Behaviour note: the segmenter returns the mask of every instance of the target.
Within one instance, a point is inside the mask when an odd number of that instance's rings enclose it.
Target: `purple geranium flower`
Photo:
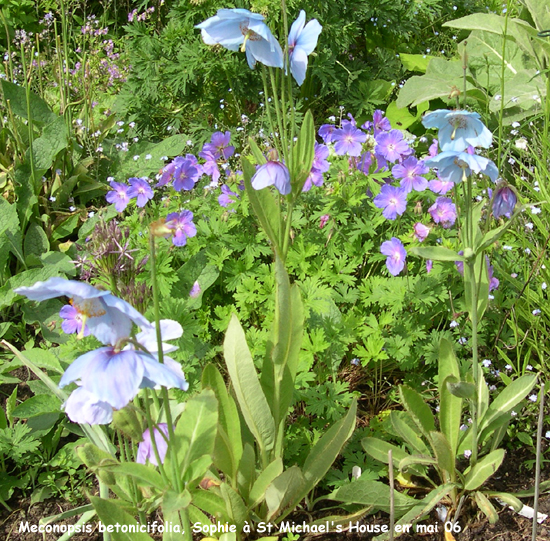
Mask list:
[[[130,197],[128,194],[129,186],[125,184],[119,183],[111,180],[110,185],[113,190],[108,192],[106,195],[106,200],[110,203],[115,205],[115,209],[119,212],[123,212],[129,203]]]
[[[146,464],[148,462],[158,467],[157,459],[149,429],[146,429],[142,435],[143,441],[138,446],[136,462],[142,464]],[[157,428],[153,428],[154,441],[157,448],[158,455],[161,462],[163,464],[168,448],[168,443],[167,441],[169,433],[167,424],[163,423],[159,423]]]
[[[216,132],[212,134],[210,143],[206,143],[203,147],[203,152],[209,152],[213,155],[223,156],[225,160],[229,159],[234,153],[235,147],[229,145],[231,135],[229,131],[224,132]]]
[[[141,314],[125,301],[116,297],[109,292],[99,290],[87,283],[68,280],[63,278],[55,277],[43,282],[38,282],[30,287],[22,287],[14,289],[15,293],[25,296],[33,301],[42,301],[62,296],[68,296],[71,300],[71,305],[77,310],[84,325],[88,328],[90,333],[103,343],[114,345],[120,340],[129,336],[131,331],[133,322],[144,329],[152,327],[150,322]]]
[[[312,168],[322,173],[328,171],[330,167],[330,163],[326,160],[329,155],[329,148],[325,145],[315,142],[314,149],[314,158]]]
[[[384,184],[381,189],[380,193],[374,198],[374,203],[377,208],[383,209],[383,216],[390,220],[395,220],[398,215],[402,215],[406,209],[407,194],[405,190],[392,186],[388,184]]]
[[[209,151],[201,151],[198,155],[206,160],[202,167],[203,173],[211,177],[213,182],[218,182],[220,177],[220,173],[217,161],[216,155]]]
[[[219,44],[232,51],[246,52],[246,56],[250,69],[254,68],[257,61],[272,67],[283,68],[283,53],[279,44],[265,23],[262,15],[251,12],[245,9],[219,9],[215,15],[195,27],[201,29],[204,42],[208,45]]]
[[[333,142],[334,138],[333,138],[335,130],[337,129],[335,125],[331,124],[323,124],[319,129],[318,133],[319,135],[323,140],[326,144]]]
[[[401,179],[400,186],[408,193],[412,191],[413,189],[417,191],[424,191],[428,185],[428,181],[424,177],[420,176],[429,173],[429,169],[422,161],[418,161],[414,156],[409,156],[400,164],[396,164],[392,169],[392,175],[397,179]]]
[[[61,326],[64,332],[68,334],[77,333],[82,337],[90,335],[90,331],[84,322],[82,316],[75,307],[69,304],[62,307],[59,313],[60,317],[64,320]]]
[[[411,154],[412,150],[404,139],[402,133],[398,130],[393,129],[389,132],[383,132],[379,133],[375,140],[376,142],[375,153],[390,162],[395,162]]]
[[[456,208],[451,199],[444,197],[438,197],[433,205],[428,210],[433,219],[437,224],[441,224],[445,228],[450,228],[455,222],[457,217]]]
[[[457,111],[443,110],[438,110],[427,114],[422,121],[423,125],[428,128],[437,128],[439,131],[439,143],[442,151],[448,151],[461,152],[465,150],[470,146],[477,147],[489,148],[492,142],[492,134],[481,121],[478,113],[461,110]]]
[[[310,190],[313,185],[319,187],[323,185],[323,177],[322,173],[314,168],[312,168],[306,180],[302,189],[302,192],[306,192]]]
[[[385,241],[381,246],[381,253],[387,256],[386,263],[388,270],[393,276],[397,276],[404,268],[406,257],[406,251],[402,243],[398,238],[392,237],[390,241]]]
[[[298,85],[301,86],[305,78],[308,62],[308,57],[313,51],[317,45],[318,37],[322,29],[322,27],[316,19],[310,20],[306,26],[305,21],[306,15],[304,10],[301,10],[299,15],[292,25],[288,37],[288,43],[290,70]]]
[[[173,237],[172,241],[175,246],[186,246],[187,238],[196,236],[197,231],[195,226],[192,221],[193,217],[193,212],[185,210],[180,213],[171,213],[166,216],[166,226],[173,231]]]
[[[428,153],[430,157],[433,157],[437,155],[438,151],[438,140],[434,138],[428,150]]]
[[[153,191],[148,182],[146,178],[137,178],[133,177],[129,179],[130,187],[128,190],[128,196],[132,198],[136,197],[136,203],[138,207],[144,207],[148,200],[152,199],[154,195]]]
[[[386,132],[391,130],[391,124],[388,118],[384,116],[384,112],[380,110],[375,110],[373,116],[373,122],[368,121],[363,124],[362,128],[369,130],[374,129],[374,136],[378,135],[378,133],[382,132]]]
[[[218,202],[221,207],[227,208],[229,204],[236,202],[239,197],[236,193],[231,190],[226,184],[221,186],[221,195],[218,196]]]
[[[493,204],[493,216],[496,218],[503,216],[510,218],[513,212],[517,202],[517,196],[513,189],[509,185],[504,185],[497,188],[494,195]]]
[[[418,242],[423,242],[427,237],[430,231],[430,228],[426,226],[419,222],[418,222],[414,224],[414,236],[420,241]]]
[[[334,149],[336,154],[339,155],[360,156],[362,149],[362,143],[366,142],[367,135],[355,126],[349,121],[344,124],[342,128],[334,131],[332,135],[332,140],[335,141],[335,145]]]
[[[269,186],[274,185],[282,195],[287,195],[291,192],[290,175],[287,167],[283,163],[276,161],[268,161],[268,162],[259,167],[251,180],[251,184],[254,189],[259,190]]]
[[[175,191],[187,190],[191,190],[199,178],[202,172],[196,161],[195,157],[191,155],[187,156],[192,156],[193,160],[186,157],[177,157],[163,169],[157,187],[166,185],[172,178]]]
[[[433,192],[437,194],[444,195],[454,187],[454,182],[441,180],[442,179],[439,178],[429,181],[428,188]]]

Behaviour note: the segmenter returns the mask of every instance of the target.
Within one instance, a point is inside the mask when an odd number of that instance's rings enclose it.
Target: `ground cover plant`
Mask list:
[[[361,530],[388,540],[427,520],[449,539],[458,539],[482,515],[493,525],[505,504],[518,512],[550,488],[540,469],[547,462],[548,412],[544,407],[550,310],[547,306],[548,191],[547,4],[527,0],[498,5],[427,3],[344,3],[338,17],[323,4],[265,3],[234,6],[175,2],[128,5],[126,21],[115,6],[62,1],[58,12],[44,2],[35,12],[2,7],[6,49],[0,83],[2,92],[0,233],[1,387],[5,400],[0,422],[0,502],[8,512],[25,496],[33,505],[53,497],[70,501],[72,509],[41,521],[62,538],[95,534],[98,522],[113,529],[99,532],[104,539],[126,539],[121,524],[138,540],[212,537],[225,540],[300,536],[306,527],[315,534]],[[534,485],[521,490],[497,482],[506,457],[519,450],[530,453],[523,466],[533,471]],[[345,21],[348,8],[358,14],[353,24]],[[159,533],[156,518],[170,525]]]

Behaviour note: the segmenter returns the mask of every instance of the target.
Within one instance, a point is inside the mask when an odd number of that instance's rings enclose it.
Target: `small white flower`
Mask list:
[[[122,133],[124,130],[121,128],[117,130],[117,133]]]
[[[531,213],[535,215],[537,215],[541,213],[541,208],[532,206],[534,207],[531,207]]]
[[[493,296],[495,295],[489,294],[488,297],[489,300],[494,300],[495,297]]]
[[[450,327],[453,328],[457,327],[460,324],[457,321],[453,320],[450,323]]]
[[[532,394],[527,398],[532,402],[537,402],[538,397],[537,396],[536,394]]]
[[[134,155],[133,158],[134,161],[138,161],[140,157],[139,155]]]
[[[145,157],[145,160],[149,160],[152,159],[152,155],[151,154],[147,154]]]
[[[496,391],[497,388],[496,385],[490,385],[489,388],[490,391]]]
[[[525,227],[530,230],[533,230],[534,226],[534,224],[530,222],[529,222],[525,224]]]
[[[508,363],[505,367],[505,368],[507,371],[511,371],[513,367],[509,364]]]
[[[119,121],[118,120],[117,125],[120,127],[124,126],[124,122],[123,121]]]
[[[498,94],[494,96],[494,100],[496,101],[500,101],[502,98],[503,97],[499,94]]]
[[[491,366],[492,362],[492,361],[488,359],[484,359],[482,362],[482,364],[484,367],[488,367]]]
[[[133,140],[136,144],[139,140],[139,138],[138,137],[134,137]]]
[[[524,253],[528,255],[531,254],[531,250],[529,248],[525,248]]]
[[[510,414],[513,418],[514,417],[518,415],[517,414],[515,411],[511,411]]]
[[[550,431],[548,431],[545,433],[545,437],[548,439],[550,439]]]
[[[467,342],[467,338],[465,337],[461,337],[462,338],[459,338],[458,342],[460,343],[458,344],[465,345]]]
[[[94,217],[95,213],[94,211],[90,211],[88,214],[89,219],[90,218]]]
[[[70,212],[74,212],[76,209],[76,207],[72,206],[69,207]]]
[[[535,316],[539,316],[541,314],[541,310],[539,309],[535,309],[532,311],[532,315]]]
[[[55,202],[56,201],[56,197],[52,196],[50,196],[49,199],[51,202]]]
[[[510,125],[514,128],[518,128],[520,125],[520,123],[516,121],[515,121]]]
[[[466,431],[468,428],[468,426],[464,424],[463,423],[460,427],[461,432],[462,431]]]
[[[102,146],[98,146],[96,150],[96,152],[100,153],[103,152],[103,148]]]
[[[130,128],[134,128],[135,126],[135,122],[131,121],[133,122],[131,122],[128,124]]]
[[[163,156],[159,159],[162,161],[164,161],[168,160],[168,157],[167,156]]]
[[[548,289],[547,288],[547,286],[546,282],[544,282],[541,284],[541,288],[544,290]]]
[[[467,460],[468,459],[471,457],[472,453],[472,451],[470,450],[465,450],[464,452],[464,456]]]
[[[532,365],[528,364],[526,367],[526,370],[532,371],[533,369]]]
[[[527,150],[528,144],[527,145],[527,140],[524,138],[520,138],[515,141],[515,147],[520,150]]]
[[[518,274],[516,273],[511,273],[511,277],[515,279],[516,278],[518,277]]]

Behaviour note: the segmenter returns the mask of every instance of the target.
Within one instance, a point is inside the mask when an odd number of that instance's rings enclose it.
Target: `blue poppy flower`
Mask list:
[[[69,418],[73,423],[94,425],[101,424],[108,424],[112,421],[113,411],[112,406],[108,403],[100,400],[91,393],[82,387],[78,387],[71,394],[62,407]]]
[[[424,161],[425,165],[432,168],[437,167],[439,178],[444,181],[451,181],[457,184],[461,182],[464,176],[469,177],[473,172],[485,174],[494,182],[498,177],[498,170],[495,164],[490,160],[481,156],[467,152],[443,151],[433,158],[429,158]]]
[[[66,370],[58,384],[61,389],[75,381],[99,402],[107,404],[114,409],[120,409],[126,406],[137,394],[140,388],[152,388],[158,385],[170,388],[178,388],[186,391],[189,385],[180,374],[171,369],[168,365],[160,363],[153,356],[142,351],[130,349],[120,351],[113,347],[107,346],[89,352],[77,358]]]
[[[427,128],[435,128],[439,130],[439,145],[442,151],[450,151],[461,152],[465,150],[470,146],[477,147],[489,148],[492,142],[492,134],[480,119],[480,115],[478,113],[461,110],[457,111],[443,110],[438,110],[429,113],[423,118],[422,123]]]
[[[217,14],[196,26],[200,29],[204,42],[209,45],[219,44],[232,51],[238,51],[245,52],[249,66],[253,69],[257,61],[267,66],[283,68],[283,51],[268,27],[263,21],[264,17],[259,14],[253,13],[245,9],[219,9]]]
[[[130,337],[133,322],[143,328],[153,327],[150,322],[127,302],[114,296],[108,291],[102,291],[84,282],[73,281],[58,277],[54,277],[44,282],[38,282],[30,287],[21,287],[14,289],[15,293],[25,296],[31,300],[42,301],[62,296],[69,296],[70,304],[79,312],[82,329],[87,328],[91,334],[104,344],[116,345],[119,340]]]
[[[304,10],[301,10],[299,16],[293,23],[290,30],[288,38],[289,54],[290,70],[299,87],[303,84],[305,78],[308,62],[308,57],[313,51],[317,45],[318,37],[322,29],[322,27],[316,19],[310,20],[306,26],[305,21],[306,15]]]
[[[282,195],[288,195],[291,191],[290,174],[287,167],[283,163],[276,161],[269,161],[261,166],[260,166],[251,180],[251,184],[254,189],[259,190],[269,186],[274,185]]]

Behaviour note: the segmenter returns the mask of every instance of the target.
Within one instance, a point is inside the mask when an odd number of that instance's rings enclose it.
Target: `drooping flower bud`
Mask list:
[[[496,219],[504,215],[510,219],[517,202],[517,196],[514,190],[508,185],[502,185],[496,189],[493,200],[493,214]]]

